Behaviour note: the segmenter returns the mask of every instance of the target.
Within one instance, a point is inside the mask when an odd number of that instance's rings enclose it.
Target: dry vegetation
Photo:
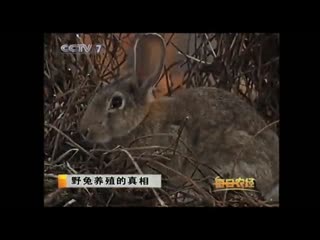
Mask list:
[[[98,55],[84,55],[62,54],[59,50],[59,46],[63,43],[82,41],[73,34],[51,34],[45,36],[44,89],[45,99],[44,106],[45,122],[44,151],[45,155],[44,164],[45,206],[93,207],[98,206],[231,206],[268,206],[257,197],[247,197],[239,193],[229,193],[221,196],[215,193],[197,189],[197,183],[189,179],[185,189],[194,189],[191,195],[181,189],[172,189],[165,187],[160,190],[108,189],[57,189],[57,174],[64,173],[80,173],[100,174],[132,172],[137,172],[141,161],[159,160],[154,157],[155,153],[160,158],[167,158],[173,154],[179,154],[172,148],[162,152],[155,148],[153,153],[140,160],[133,149],[124,149],[120,147],[112,150],[98,149],[88,145],[80,136],[77,128],[84,109],[97,85],[97,79],[107,81],[119,75],[121,66],[126,62],[126,52],[120,44],[127,34],[90,34],[94,43],[103,43],[106,47],[106,53],[103,57]],[[185,70],[183,87],[214,86],[231,91],[242,96],[259,111],[269,124],[279,120],[279,34],[253,34],[233,33],[231,34],[192,34],[196,44],[194,52],[187,53],[175,46],[177,50],[184,56],[183,66]],[[131,164],[125,164],[117,159],[121,156],[126,156]],[[187,197],[192,201],[188,203],[181,203],[178,198]],[[174,93],[175,88],[171,87],[168,80],[168,94]],[[171,67],[166,65],[167,71]]]

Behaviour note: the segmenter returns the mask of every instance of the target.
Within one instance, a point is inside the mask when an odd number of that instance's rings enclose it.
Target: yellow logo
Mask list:
[[[214,186],[214,191],[215,191],[237,190],[254,191],[255,191],[255,179],[253,178],[240,178],[240,177],[236,179],[221,179],[220,177],[216,177],[215,179]]]

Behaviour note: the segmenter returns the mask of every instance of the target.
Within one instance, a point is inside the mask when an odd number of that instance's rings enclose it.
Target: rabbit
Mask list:
[[[166,46],[163,37],[155,33],[148,33],[138,37],[134,46],[134,63],[133,72],[122,77],[101,88],[89,104],[80,122],[80,130],[83,136],[89,141],[110,146],[119,144],[126,145],[142,136],[163,133],[168,133],[167,137],[161,136],[139,142],[141,146],[145,144],[158,145],[174,144],[175,140],[178,135],[188,148],[184,147],[177,148],[184,154],[192,154],[201,169],[195,176],[212,176],[212,168],[223,177],[244,178],[255,178],[257,188],[267,201],[279,201],[279,142],[277,134],[271,129],[266,127],[266,123],[253,107],[232,93],[224,90],[212,87],[184,88],[179,89],[170,96],[154,98],[152,90],[163,72]],[[184,158],[175,158],[167,164],[183,174],[190,176],[194,173],[194,167]]]

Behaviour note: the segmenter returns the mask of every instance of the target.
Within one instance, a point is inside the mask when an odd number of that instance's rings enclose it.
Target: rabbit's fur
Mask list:
[[[183,129],[179,139],[189,148],[179,146],[177,150],[186,155],[193,155],[194,159],[203,164],[199,166],[202,172],[193,176],[195,177],[211,176],[216,177],[212,171],[206,165],[217,171],[222,177],[245,178],[255,178],[257,187],[264,197],[278,201],[279,149],[278,137],[274,131],[268,128],[260,132],[267,124],[254,109],[241,99],[230,93],[223,90],[209,87],[190,89],[182,89],[174,93],[172,97],[162,97],[155,100],[152,95],[152,88],[159,78],[162,72],[165,53],[165,44],[161,36],[156,34],[145,34],[137,40],[134,50],[135,55],[134,70],[132,74],[116,80],[99,91],[90,103],[81,121],[80,128],[88,140],[97,143],[117,144],[126,145],[141,136],[163,133],[173,134],[174,136],[161,136],[145,139],[139,142],[140,146],[149,145],[159,145],[168,146],[168,142],[174,145],[179,130]],[[195,167],[184,158],[177,157],[167,164],[183,174],[191,176]],[[119,101],[115,101],[115,95]]]

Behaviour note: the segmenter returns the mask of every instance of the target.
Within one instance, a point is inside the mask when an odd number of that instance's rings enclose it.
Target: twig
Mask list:
[[[170,171],[183,178],[193,185],[198,193],[203,195],[208,202],[213,203],[208,199],[211,198],[213,197],[199,187],[192,179],[184,175],[178,171],[175,170],[157,161],[155,161],[153,162],[164,168]]]
[[[236,33],[230,46],[229,49],[230,51],[232,49],[234,44],[235,44],[236,39],[238,35],[238,33]]]
[[[156,154],[154,153],[150,155],[146,154],[143,156],[156,157],[157,157],[165,160],[170,162],[171,160],[171,159],[162,155]]]
[[[178,54],[185,56],[185,57],[194,61],[209,65],[211,64],[204,61],[198,59],[185,53],[180,49],[173,43],[171,42],[172,45],[178,50]]]
[[[69,163],[70,162],[66,162],[66,165],[69,170],[74,174],[78,174],[78,172],[74,169],[73,169]]]
[[[166,78],[166,83],[167,87],[168,95],[171,96],[171,87],[169,83],[168,68],[167,70],[166,66],[164,66],[164,70]]]
[[[72,199],[66,203],[63,207],[67,207],[71,205],[77,201],[74,199]]]
[[[44,177],[47,178],[53,178],[57,179],[59,177],[57,175],[53,174],[46,174],[45,172]]]
[[[49,74],[45,71],[44,70],[44,74],[49,80],[50,78]]]
[[[54,147],[52,153],[51,159],[53,160],[55,157],[56,151],[58,146],[58,142],[60,137],[59,131],[61,131],[57,128],[55,129],[59,130],[57,135],[54,141]],[[59,124],[62,125],[62,123]]]
[[[66,165],[69,170],[74,174],[78,174],[78,172],[74,169],[73,169],[69,163],[70,162],[66,162]],[[89,195],[91,195],[90,191],[86,188],[84,188]]]
[[[182,132],[185,127],[186,123],[190,118],[189,116],[186,116],[181,126],[179,127],[178,132],[178,136],[176,140],[173,153],[173,158],[175,155],[178,144],[179,143]]]
[[[255,201],[254,200],[251,196],[249,196],[244,190],[243,193],[246,197],[246,200],[251,204],[255,206],[258,206],[258,203]]]
[[[217,57],[216,53],[215,53],[211,43],[207,34],[205,34],[205,36],[208,41],[209,45],[214,57],[216,58]]]
[[[77,95],[81,91],[77,91],[80,89],[85,85],[88,80],[88,77],[80,86],[79,88],[75,90],[74,94],[73,94],[68,102],[68,106],[66,112],[65,110],[65,114],[69,113],[70,110],[72,105],[71,103],[74,102],[75,99]],[[60,138],[60,133],[62,133],[57,127],[56,129],[58,132],[57,137],[56,135],[55,143],[52,155],[52,159],[54,159],[58,144],[59,136]],[[60,126],[63,126],[65,118],[63,118],[60,123]],[[60,90],[60,91],[62,94],[64,93]],[[60,89],[57,84],[58,89]],[[51,126],[53,126],[52,124]]]
[[[46,71],[44,71],[46,75],[48,78],[49,79],[51,79],[51,73],[48,62],[46,59],[46,65],[48,72],[47,74]]]
[[[138,170],[139,174],[143,174],[142,170],[140,168],[131,155],[127,150],[120,148],[119,150],[127,154],[127,155],[130,159],[136,168]],[[168,207],[160,197],[157,192],[156,192],[154,188],[152,188],[152,190],[157,199],[162,207]]]
[[[106,207],[108,207],[111,201],[114,197],[114,193],[111,193],[111,194],[106,204]]]
[[[175,33],[172,33],[166,44],[166,46],[168,46],[172,39]]]
[[[101,78],[103,78],[105,73],[106,73],[112,61],[112,59],[111,57],[107,65],[105,65],[105,62],[107,57],[110,52],[111,54],[110,49],[110,47],[112,43],[112,36],[110,39],[106,38],[105,37],[104,42],[106,46],[106,53],[105,51],[103,59],[102,61],[100,70],[101,76]],[[105,69],[102,69],[103,66],[106,66]],[[107,41],[107,40],[109,40],[108,44]]]
[[[60,130],[51,124],[47,123],[45,123],[45,126],[52,128],[63,136],[71,142],[77,147],[89,156],[94,159],[97,160],[97,158],[91,154],[86,150],[78,144],[75,142],[68,136]]]
[[[213,63],[208,63],[202,60],[196,58],[187,54],[183,54],[180,52],[178,52],[178,54],[183,55],[188,58],[194,61],[204,64],[209,65]]]
[[[86,57],[89,64],[91,68],[91,70],[94,74],[94,76],[97,76],[97,73],[93,64],[89,55],[89,53],[85,52]],[[83,44],[83,42],[82,38],[78,35],[76,36],[78,40],[79,38],[80,43]]]
[[[167,147],[157,146],[156,144],[155,146],[151,146],[137,147],[133,147],[125,148],[126,150],[131,151],[149,150],[156,149],[163,149]],[[117,152],[119,147],[121,146],[119,146],[115,148],[114,151],[112,150],[108,151],[107,153],[105,149],[95,149],[91,151],[93,152],[106,152],[105,154],[109,154],[110,152]]]
[[[105,168],[107,168],[111,166],[112,164],[118,160],[117,156],[116,158],[114,158],[106,164],[105,163]],[[109,151],[104,153],[103,155],[106,155],[113,152],[117,152],[118,151],[120,146],[117,146],[117,147]]]
[[[60,99],[61,98],[62,98],[67,95],[74,92],[75,91],[77,91],[75,89],[71,89],[67,91],[66,92],[61,94],[55,98],[56,101]]]
[[[58,163],[62,160],[64,160],[62,159],[72,151],[76,151],[75,152],[72,156],[71,158],[80,150],[76,148],[72,148],[74,149],[70,149],[57,158],[56,160],[51,163],[53,165]]]

